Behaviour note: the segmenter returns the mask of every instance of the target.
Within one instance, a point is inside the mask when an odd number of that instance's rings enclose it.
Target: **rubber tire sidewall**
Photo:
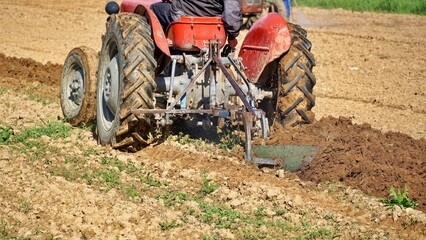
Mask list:
[[[123,59],[125,59],[124,54],[124,48],[121,28],[118,25],[118,21],[113,20],[108,23],[107,30],[103,38],[103,43],[102,48],[100,52],[99,62],[99,66],[97,76],[98,76],[96,96],[97,132],[98,140],[102,145],[113,144],[115,141],[115,136],[118,129],[120,125],[120,113],[121,99],[123,94],[124,76],[124,72]],[[118,103],[116,104],[117,108],[115,114],[114,113],[115,118],[112,123],[112,125],[109,129],[105,129],[101,119],[99,118],[102,114],[100,108],[103,107],[100,102],[103,97],[103,93],[101,85],[110,61],[110,57],[109,48],[111,41],[114,41],[116,44],[118,57],[119,57],[118,65],[119,71],[119,79],[118,91],[119,95],[117,98]]]
[[[63,114],[65,118],[71,125],[76,126],[93,121],[95,116],[95,105],[94,103],[95,99],[96,85],[97,55],[95,51],[86,47],[78,47],[70,51],[64,63],[61,76],[60,89],[60,103]],[[72,109],[69,104],[67,93],[68,83],[70,83],[66,80],[74,64],[77,64],[83,71],[84,93],[81,105],[76,109]]]

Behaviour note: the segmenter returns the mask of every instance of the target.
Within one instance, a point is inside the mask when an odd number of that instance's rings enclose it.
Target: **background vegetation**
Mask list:
[[[426,0],[294,0],[293,3],[302,6],[314,7],[325,8],[341,8],[349,10],[358,11],[372,11],[376,12],[399,13],[425,15],[426,15]]]

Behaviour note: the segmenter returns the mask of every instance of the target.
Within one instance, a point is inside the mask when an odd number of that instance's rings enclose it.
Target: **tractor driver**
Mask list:
[[[151,9],[156,15],[165,31],[170,23],[179,20],[181,16],[197,16],[204,17],[221,16],[224,23],[227,34],[229,46],[234,49],[238,43],[236,38],[239,34],[240,28],[242,24],[241,4],[241,0],[165,0],[151,5]]]

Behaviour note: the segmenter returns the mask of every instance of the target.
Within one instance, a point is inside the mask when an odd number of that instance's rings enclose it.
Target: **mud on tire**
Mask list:
[[[107,23],[107,29],[103,39],[102,49],[100,55],[98,74],[98,82],[96,106],[97,120],[97,131],[98,141],[103,145],[110,145],[114,148],[133,151],[149,143],[150,137],[150,132],[153,121],[152,116],[148,115],[144,116],[137,116],[130,111],[134,109],[150,109],[154,108],[154,92],[156,85],[154,80],[156,64],[154,57],[155,46],[151,37],[151,28],[145,17],[134,14],[124,13],[110,16]]]
[[[284,126],[293,126],[305,123],[312,123],[315,119],[314,114],[311,110],[315,105],[315,96],[313,93],[313,88],[316,83],[316,79],[312,71],[313,66],[315,66],[315,60],[313,54],[310,52],[311,48],[311,44],[307,37],[306,31],[298,25],[288,23],[288,27],[292,37],[292,43],[290,49],[282,58],[279,62],[278,74],[279,93],[277,101],[277,113],[275,117],[275,123],[278,123]]]
[[[63,66],[60,85],[60,102],[62,111],[65,118],[71,125],[76,126],[91,122],[95,116],[95,104],[96,82],[96,73],[98,62],[97,54],[93,49],[81,46],[83,47],[78,47],[71,50],[68,55]]]

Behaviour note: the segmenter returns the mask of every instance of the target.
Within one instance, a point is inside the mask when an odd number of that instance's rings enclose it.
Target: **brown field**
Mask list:
[[[310,125],[277,131],[266,142],[270,144],[314,144],[321,147],[321,151],[310,166],[294,174],[275,169],[259,168],[242,159],[241,149],[227,152],[205,143],[174,138],[132,154],[121,152],[98,146],[91,131],[83,128],[73,128],[70,137],[60,140],[42,136],[39,141],[49,148],[38,146],[28,147],[18,144],[0,146],[0,239],[248,239],[269,238],[273,239],[316,238],[364,239],[426,239],[426,17],[420,16],[351,12],[342,10],[328,10],[295,8],[293,19],[307,29],[317,63],[314,72],[318,80],[314,91],[317,97],[317,105],[313,108],[317,122]],[[63,118],[59,103],[59,84],[62,65],[68,52],[74,47],[85,45],[99,51],[101,44],[101,36],[105,30],[104,1],[33,1],[23,0],[15,3],[0,0],[2,4],[0,46],[0,127],[11,126],[16,134],[29,127],[40,126]],[[409,188],[409,196],[418,202],[417,210],[386,207],[378,201],[387,197],[391,186],[403,188],[405,183]],[[102,182],[106,172],[120,173],[119,182],[109,185]],[[115,160],[122,162],[133,161],[138,171],[123,170]],[[200,188],[211,182],[218,184],[214,192],[200,194]],[[212,212],[219,205],[234,212],[219,211],[207,220],[207,205]],[[237,212],[243,215],[226,227],[220,225]],[[140,194],[131,195],[132,189]],[[277,222],[288,224],[284,228]]]

